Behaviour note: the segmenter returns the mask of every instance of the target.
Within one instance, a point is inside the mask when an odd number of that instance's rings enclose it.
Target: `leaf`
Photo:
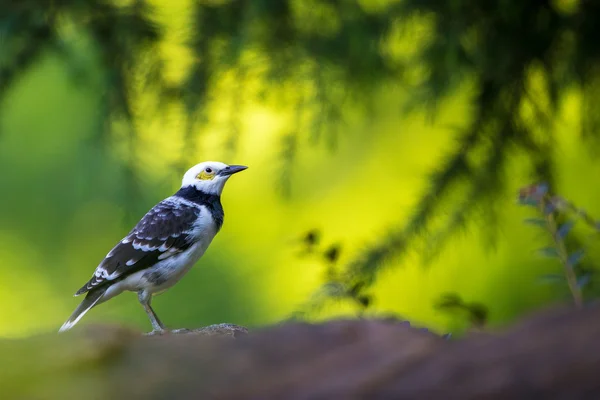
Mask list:
[[[565,281],[565,277],[563,275],[559,274],[547,274],[541,276],[537,279],[538,283],[543,284],[553,283],[552,284],[558,283],[562,283]]]
[[[588,284],[591,280],[592,275],[591,273],[587,273],[577,278],[577,286],[580,288],[582,288]]]
[[[552,203],[547,203],[544,208],[544,215],[546,215],[546,216],[551,214],[556,210],[556,206]]]
[[[442,296],[439,300],[435,306],[436,308],[444,310],[445,309],[450,309],[454,308],[459,307],[463,304],[462,299],[455,293],[447,293]]]
[[[527,224],[539,226],[544,227],[546,226],[546,220],[545,220],[541,218],[525,218],[523,222]]]
[[[344,287],[341,283],[337,282],[327,282],[321,287],[320,291],[323,296],[336,298],[343,297],[345,293]]]
[[[519,192],[519,203],[532,206],[538,206],[545,196],[547,195],[549,188],[548,184],[544,183],[540,183],[540,184],[528,186],[520,189]]]
[[[348,293],[351,297],[355,297],[359,295],[361,290],[363,289],[364,284],[365,283],[360,281],[358,282],[357,282],[348,289]]]
[[[363,295],[365,296],[359,296],[357,299],[357,300],[362,307],[367,308],[372,302],[372,298],[369,296]]]
[[[548,248],[543,248],[539,250],[540,254],[545,255],[543,256],[557,258],[559,257],[558,251],[553,247],[546,247]]]
[[[535,188],[536,195],[541,196],[543,196],[547,194],[549,190],[549,184],[546,182],[542,182],[538,184],[537,184]]]
[[[562,225],[560,227],[558,230],[557,235],[562,239],[566,237],[566,235],[570,232],[573,227],[575,223],[573,220],[569,220],[571,221],[568,221]]]
[[[531,198],[525,198],[519,200],[520,204],[524,205],[533,206],[537,206],[539,205],[539,201],[535,199]]]
[[[571,267],[575,267],[578,264],[585,254],[585,251],[582,249],[580,249],[570,254],[568,258],[568,262]]]

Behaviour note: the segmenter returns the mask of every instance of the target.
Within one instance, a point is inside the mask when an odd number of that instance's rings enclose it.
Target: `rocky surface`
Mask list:
[[[173,399],[414,399],[418,398],[437,399],[596,399],[600,398],[600,344],[600,309],[596,307],[581,311],[554,310],[529,318],[505,332],[481,335],[450,341],[392,320],[344,320],[315,325],[291,323],[246,332],[245,328],[227,324],[216,325],[186,333],[146,336],[121,327],[107,326],[92,326],[59,335],[51,334],[19,340],[0,340],[0,385],[3,399]]]

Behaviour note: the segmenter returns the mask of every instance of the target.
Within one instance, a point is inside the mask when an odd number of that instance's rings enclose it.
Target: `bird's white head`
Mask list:
[[[226,182],[230,177],[231,175],[249,168],[241,165],[228,165],[220,162],[212,161],[206,161],[198,164],[189,169],[184,175],[182,182],[182,188],[193,186],[204,193],[220,195]]]

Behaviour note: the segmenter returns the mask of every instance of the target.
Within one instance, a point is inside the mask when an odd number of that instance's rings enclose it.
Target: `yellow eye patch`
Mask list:
[[[201,173],[196,176],[197,179],[202,180],[211,180],[215,177],[215,173],[211,171],[209,174],[206,170],[203,170]]]

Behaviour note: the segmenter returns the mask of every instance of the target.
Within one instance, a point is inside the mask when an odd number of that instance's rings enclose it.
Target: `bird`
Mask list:
[[[153,296],[164,292],[180,280],[203,255],[223,225],[224,213],[220,198],[225,184],[231,176],[248,168],[242,165],[230,165],[214,161],[206,161],[193,166],[183,176],[180,189],[174,194],[161,201],[148,211],[127,235],[111,249],[97,267],[90,280],[76,292],[75,296],[86,295],[58,332],[69,331],[92,308],[126,291],[135,292],[152,325],[151,335],[168,332],[151,306]]]

